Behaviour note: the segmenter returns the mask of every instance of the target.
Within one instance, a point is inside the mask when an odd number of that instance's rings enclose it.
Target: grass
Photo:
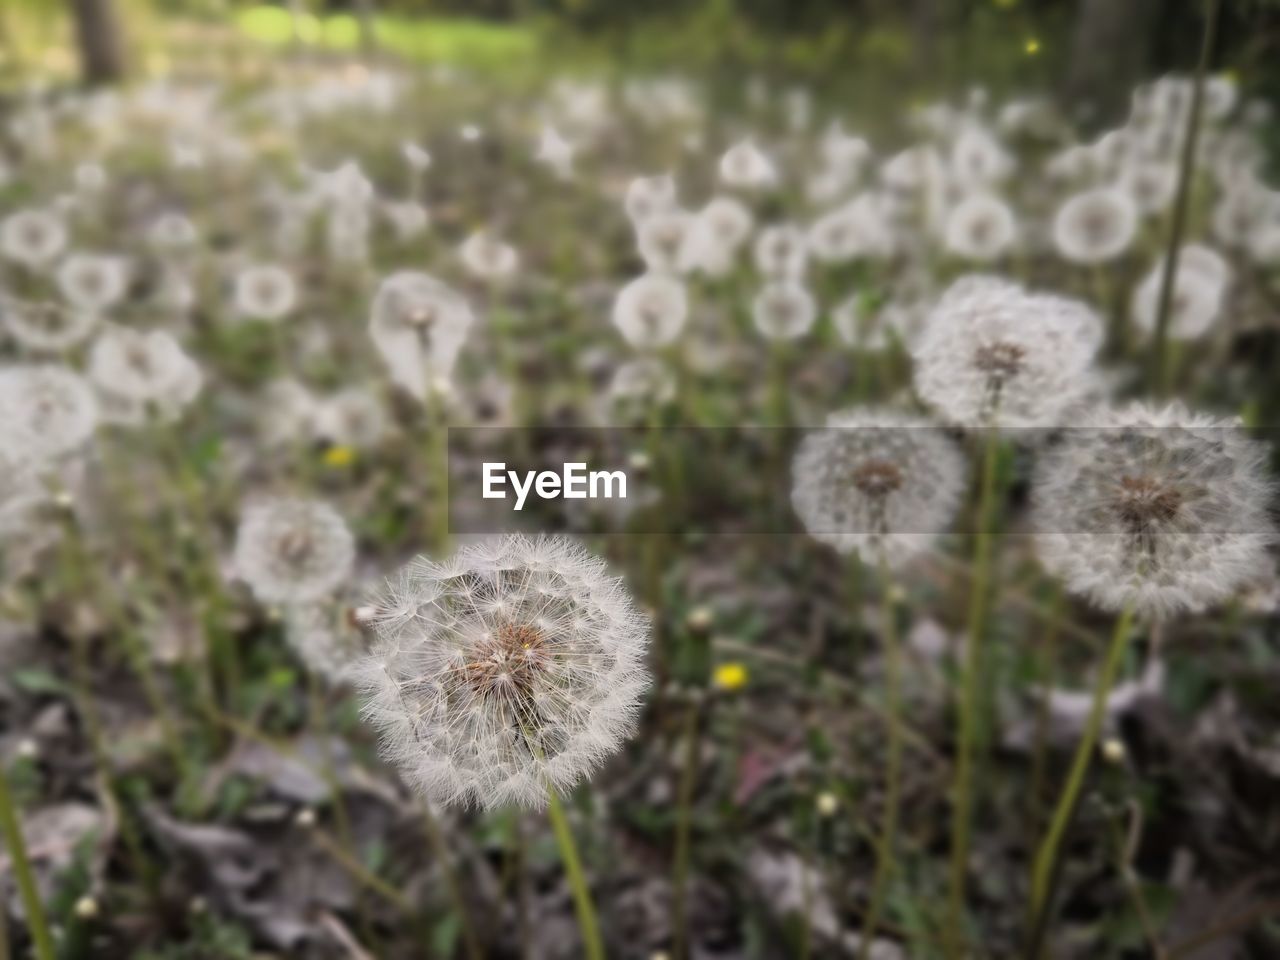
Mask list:
[[[378,44],[399,55],[422,61],[486,64],[535,56],[539,50],[539,38],[535,30],[527,25],[498,23],[465,18],[378,16],[374,22]],[[305,14],[297,19],[298,38],[305,44],[336,50],[350,50],[360,47],[360,30],[356,18],[348,14],[320,16]],[[293,19],[286,9],[266,5],[251,7],[237,13],[234,20],[237,29],[252,40],[276,46],[293,43],[295,27]]]

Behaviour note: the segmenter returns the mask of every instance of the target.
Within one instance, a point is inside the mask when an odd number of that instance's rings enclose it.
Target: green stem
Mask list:
[[[1069,823],[1075,811],[1106,711],[1107,698],[1123,660],[1133,621],[1132,609],[1126,608],[1118,618],[1106,657],[1095,686],[1091,710],[1075,754],[1067,781],[1059,798],[1047,832],[1037,852],[1033,866],[1030,912],[1033,933],[1029,959],[1038,957],[1050,905],[1051,885],[1057,865],[1059,849]]]
[[[52,937],[49,929],[13,802],[4,763],[0,760],[0,829],[9,852],[14,874],[26,914],[27,922],[37,960],[54,960],[55,954]]]
[[[982,642],[986,625],[993,540],[992,526],[995,500],[999,434],[997,428],[989,425],[985,432],[980,497],[977,516],[974,574],[971,585],[970,608],[962,668],[956,774],[953,796],[952,837],[948,899],[947,932],[948,956],[959,956],[960,946],[964,938],[963,921],[967,864],[971,830],[973,756],[978,727],[978,682],[980,674]]]
[[[869,906],[862,927],[858,960],[868,960],[890,880],[894,870],[894,851],[897,830],[903,736],[901,709],[901,653],[896,620],[897,612],[895,589],[886,563],[881,560],[881,579],[883,587],[883,633],[886,693],[885,707],[889,733],[883,816]]]
[[[696,701],[689,705],[684,730],[684,764],[678,790],[672,897],[673,923],[673,945],[672,956],[677,960],[683,960],[687,956],[688,940],[688,919],[686,907],[686,896],[689,868],[693,797],[696,780],[698,753],[698,729],[699,709]]]
[[[1218,15],[1222,0],[1205,0],[1205,24],[1194,82],[1192,99],[1182,151],[1170,233],[1163,268],[1158,302],[1152,354],[1152,379],[1159,393],[1166,394],[1169,388],[1170,371],[1167,353],[1169,317],[1178,267],[1178,255],[1187,219],[1191,183],[1194,169],[1202,108],[1204,83],[1216,36]]]
[[[555,836],[575,904],[585,955],[590,960],[604,960],[605,955],[595,911],[574,839],[566,818],[562,802],[554,789],[549,789],[548,815]]]

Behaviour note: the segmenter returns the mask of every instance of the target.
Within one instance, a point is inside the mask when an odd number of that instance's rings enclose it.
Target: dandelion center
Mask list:
[[[976,350],[975,363],[979,369],[993,378],[1000,381],[1016,376],[1021,369],[1026,355],[1026,348],[1016,344],[1001,341],[991,344],[983,345]]]
[[[1168,523],[1176,517],[1184,500],[1180,491],[1154,477],[1124,475],[1119,480],[1117,510],[1123,521],[1134,530],[1142,530],[1154,523]]]
[[[508,622],[500,625],[474,646],[462,668],[463,681],[478,696],[487,700],[530,701],[554,660],[550,640],[544,631],[533,624]]]
[[[887,460],[879,459],[872,459],[863,462],[854,469],[852,479],[853,485],[861,492],[869,497],[880,498],[901,488],[904,482],[903,473],[899,466]]]

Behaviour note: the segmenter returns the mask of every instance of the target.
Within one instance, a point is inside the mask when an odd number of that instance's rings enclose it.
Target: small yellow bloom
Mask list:
[[[830,818],[837,812],[839,805],[839,801],[836,795],[829,791],[824,791],[816,797],[816,808],[819,815]]]
[[[1033,37],[1026,40],[1024,46],[1025,53],[1030,56],[1037,54],[1040,49],[1040,41],[1036,38]]]
[[[344,445],[336,445],[328,448],[323,455],[325,465],[332,468],[340,468],[350,466],[355,461],[355,451],[352,447]]]
[[[716,688],[730,692],[738,690],[745,686],[749,680],[749,676],[746,666],[739,662],[730,662],[721,664],[714,669],[713,683]]]

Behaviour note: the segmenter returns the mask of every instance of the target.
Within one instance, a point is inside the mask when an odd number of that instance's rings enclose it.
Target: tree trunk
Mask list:
[[[71,9],[74,18],[83,80],[88,85],[108,84],[122,80],[125,70],[125,57],[119,19],[113,0],[71,0]]]
[[[1144,76],[1149,64],[1155,16],[1159,12],[1160,0],[1079,0],[1071,46],[1071,60],[1063,89],[1064,103],[1070,113],[1077,114],[1091,125],[1116,121],[1127,106],[1132,89]]]

